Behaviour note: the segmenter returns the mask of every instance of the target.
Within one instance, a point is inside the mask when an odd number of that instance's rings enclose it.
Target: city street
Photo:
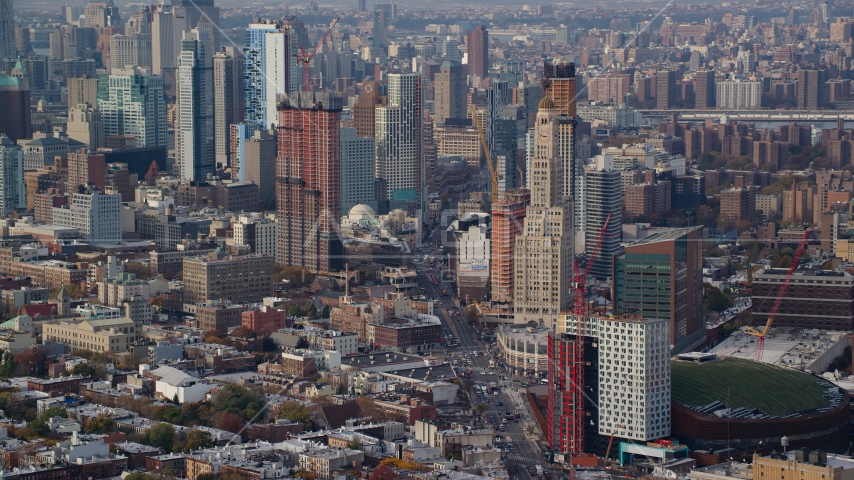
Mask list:
[[[439,286],[431,285],[425,274],[434,275],[441,279],[442,267],[435,268],[432,261],[415,264],[420,271],[416,281],[427,297],[435,299],[434,312],[443,322],[443,340],[449,354],[453,354],[458,359],[467,355],[466,364],[459,367],[472,371],[470,379],[464,379],[463,385],[473,387],[468,392],[473,410],[478,404],[485,404],[488,408],[482,415],[485,422],[496,429],[496,435],[502,438],[502,445],[506,445],[504,456],[507,468],[512,478],[519,480],[533,480],[537,478],[534,466],[542,464],[542,457],[536,444],[525,432],[525,426],[531,424],[534,431],[539,431],[524,395],[524,388],[519,380],[515,382],[509,378],[502,380],[496,369],[490,368],[490,362],[496,345],[487,345],[481,340],[478,331],[468,323],[462,313],[455,317],[448,312],[459,308],[459,304],[449,284],[442,282]],[[497,396],[491,393],[484,395],[473,391],[475,386],[484,384],[488,386],[493,381],[501,389]],[[506,412],[519,413],[519,421],[509,421],[503,424],[505,432],[498,431]],[[459,342],[459,346],[448,346],[450,335]],[[434,231],[429,240],[434,246],[436,240]],[[443,289],[449,293],[445,296],[440,295]]]

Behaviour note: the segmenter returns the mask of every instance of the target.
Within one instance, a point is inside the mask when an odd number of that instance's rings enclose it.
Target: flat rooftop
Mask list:
[[[699,229],[703,227],[695,226],[696,227],[673,228],[649,228],[647,231],[651,233],[642,239],[630,243],[626,246],[631,246],[655,243],[664,241],[668,241],[676,239],[686,234]]]
[[[808,329],[798,330],[786,328],[772,328],[765,340],[762,362],[810,371],[810,365],[825,351],[839,341],[845,341],[845,332],[838,332]],[[757,337],[745,334],[743,328],[739,330],[707,352],[722,357],[730,357],[753,360],[755,356]]]

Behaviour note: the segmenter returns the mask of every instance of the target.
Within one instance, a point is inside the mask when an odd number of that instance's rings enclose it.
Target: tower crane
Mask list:
[[[768,317],[765,326],[761,331],[751,326],[746,326],[744,332],[749,335],[758,337],[755,355],[755,361],[761,361],[763,355],[765,338],[769,331],[781,306],[783,299],[786,295],[792,276],[797,268],[800,259],[804,252],[810,232],[807,228],[791,260],[791,262]]]
[[[340,19],[338,16],[331,21],[330,25],[311,53],[307,54],[301,46],[299,48],[299,52],[296,58],[297,65],[302,65],[304,69],[304,80],[303,87],[304,91],[311,91],[310,82],[310,62],[316,54],[320,47],[325,41],[329,34]]]
[[[572,436],[575,438],[574,453],[579,454],[584,451],[584,420],[585,416],[584,407],[585,403],[584,392],[584,377],[585,357],[584,353],[585,309],[585,287],[586,281],[595,262],[613,215],[609,214],[604,223],[599,233],[596,245],[591,254],[586,267],[582,273],[576,258],[574,262],[574,276],[571,286],[574,292],[574,304],[573,311],[575,315],[577,324],[576,328],[575,355],[573,367],[575,388],[572,389],[574,410],[572,414],[576,417],[572,423],[574,431]],[[565,384],[570,385],[570,380]]]
[[[487,164],[490,171],[491,183],[491,194],[493,205],[498,199],[498,177],[496,167],[492,161],[491,154],[482,123],[473,108],[470,115],[477,128],[486,159]]]

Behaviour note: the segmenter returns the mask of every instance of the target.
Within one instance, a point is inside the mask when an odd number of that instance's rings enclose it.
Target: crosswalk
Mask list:
[[[507,460],[510,460],[528,464],[538,464],[539,460],[532,455],[511,454],[507,456]]]

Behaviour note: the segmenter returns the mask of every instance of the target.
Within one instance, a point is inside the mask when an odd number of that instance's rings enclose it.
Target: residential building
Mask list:
[[[181,50],[181,43],[183,32],[190,30],[191,26],[187,25],[187,16],[184,8],[176,5],[160,4],[153,7],[151,27],[152,45],[152,73],[163,77],[168,90],[174,94],[176,85],[177,60]]]
[[[661,318],[670,320],[671,348],[674,353],[689,351],[705,339],[705,330],[702,313],[702,227],[682,228],[651,228],[647,237],[625,246],[625,252],[614,259],[613,290],[614,307],[617,314],[631,313],[647,318]]]
[[[433,131],[433,141],[436,146],[437,157],[461,157],[471,167],[479,169],[483,162],[484,157],[478,128],[472,124],[471,120],[461,119],[446,119],[445,124],[434,126]]]
[[[745,187],[741,188],[733,188],[722,191],[720,197],[720,204],[721,214],[731,222],[750,221],[754,219],[756,214],[756,190],[752,187]]]
[[[591,254],[599,246],[598,254],[590,274],[599,279],[605,279],[611,277],[613,257],[620,253],[620,248],[622,225],[621,196],[614,193],[621,191],[621,174],[619,170],[606,168],[600,169],[594,166],[585,168],[585,179],[584,183],[586,223],[585,228],[585,244],[587,253]]]
[[[268,256],[275,257],[278,243],[278,224],[275,220],[257,215],[242,215],[238,217],[238,221],[232,225],[233,238],[235,245],[248,245],[251,252]]]
[[[205,181],[209,175],[213,175],[215,168],[214,141],[214,111],[212,58],[213,50],[213,42],[209,33],[204,30],[194,29],[189,32],[184,32],[177,70],[177,116],[175,138],[176,161],[180,172],[180,178],[185,181]]]
[[[99,77],[91,76],[86,76],[82,77],[67,78],[68,104],[70,108],[76,105],[87,104],[91,107],[96,107],[99,84]]]
[[[84,239],[92,243],[117,242],[122,241],[121,214],[121,195],[117,193],[105,193],[96,189],[87,188],[71,195],[71,204],[58,208],[53,208],[52,217],[54,225],[76,228]]]
[[[246,29],[246,39],[244,51],[244,94],[245,122],[255,123],[265,129],[279,124],[277,105],[284,97],[295,94],[297,90],[301,71],[296,62],[299,47],[297,35],[292,34],[290,26],[280,22],[252,23]]]
[[[69,147],[69,142],[64,139],[54,137],[53,134],[43,134],[32,140],[25,139],[17,141],[23,148],[24,170],[40,170],[49,169],[54,166],[56,157],[66,157]]]
[[[196,321],[199,328],[204,331],[215,331],[223,333],[227,333],[228,331],[241,325],[242,319],[242,315],[246,310],[246,306],[241,304],[234,304],[230,302],[220,299],[216,301],[200,302],[195,305]]]
[[[268,335],[273,332],[285,327],[285,312],[265,305],[263,305],[257,308],[241,312],[241,325],[261,335]]]
[[[101,190],[105,190],[105,173],[106,165],[104,155],[96,152],[85,149],[81,149],[75,152],[69,152],[67,156],[68,160],[68,190],[72,192],[76,191],[81,187],[85,187],[92,185]]]
[[[375,150],[373,137],[359,137],[355,128],[342,128],[340,132],[341,144],[340,150],[341,154],[340,191],[340,212],[348,212],[354,206],[358,204],[369,204],[375,202],[374,175],[374,164]]]
[[[479,25],[473,30],[466,33],[466,49],[468,60],[467,66],[469,75],[483,79],[487,78],[491,62],[489,58],[489,41],[488,32],[484,25]]]
[[[801,69],[797,71],[796,94],[797,108],[821,108],[825,106],[826,100],[826,91],[827,71],[818,69]]]
[[[224,299],[236,303],[260,302],[264,297],[273,295],[273,258],[265,255],[231,256],[213,253],[207,257],[183,258],[184,286],[184,304],[194,304],[208,300]]]
[[[124,302],[138,296],[145,298],[150,298],[150,289],[147,280],[137,279],[135,274],[123,272],[112,278],[105,278],[98,286],[98,299],[104,305],[112,307],[118,307],[123,306]]]
[[[695,72],[694,83],[695,108],[700,109],[708,109],[717,107],[717,90],[715,73],[714,69],[700,69]]]
[[[540,103],[536,121],[534,152],[529,173],[531,189],[531,201],[526,210],[523,233],[516,238],[514,300],[515,322],[542,321],[550,328],[557,320],[558,313],[569,308],[569,293],[567,287],[572,273],[573,249],[573,201],[563,194],[562,183],[564,168],[559,155],[559,130],[555,101],[550,97],[544,97]]]
[[[15,33],[15,26],[13,10],[13,2],[10,0],[3,0],[0,4],[0,58],[13,58],[16,56]]]
[[[441,345],[442,327],[438,317],[431,315],[419,315],[407,319],[395,319],[383,324],[367,324],[367,335],[369,340],[375,347],[387,349],[393,351],[419,353],[427,353],[433,348],[437,348]]]
[[[299,453],[299,469],[311,472],[316,475],[319,480],[328,480],[335,478],[333,473],[335,470],[352,468],[355,463],[361,464],[364,460],[364,452],[355,450],[336,448],[331,448],[323,450],[303,452]]]
[[[648,219],[650,215],[663,212],[667,212],[671,210],[671,182],[666,180],[653,183],[632,184],[625,187],[625,198],[626,212],[631,215],[636,216],[643,216]]]
[[[148,34],[131,34],[127,35],[115,34],[110,37],[109,60],[110,73],[121,69],[139,67],[148,69],[152,69],[152,37],[150,33]]]
[[[224,168],[232,165],[230,139],[231,141],[230,129],[232,124],[237,124],[243,121],[244,115],[244,102],[243,81],[244,69],[242,52],[232,46],[228,46],[213,54],[213,82],[215,161]]]
[[[96,150],[105,145],[104,135],[103,133],[104,129],[101,118],[100,110],[88,104],[69,105],[68,122],[66,128],[66,132],[70,138],[82,143],[87,149]]]
[[[775,326],[802,329],[813,329],[846,331],[854,325],[854,278],[849,273],[817,270],[796,270],[791,280],[778,312],[775,316]],[[752,296],[754,300],[753,319],[754,325],[764,325],[778,296],[786,275],[787,269],[777,268],[769,268],[753,273]]]
[[[585,105],[581,105],[577,107],[577,112],[579,117],[586,122],[597,123],[603,123],[608,126],[625,127],[632,125],[639,125],[641,122],[641,116],[638,111],[622,103],[617,105],[605,105],[592,103]]]
[[[761,212],[768,218],[772,218],[779,214],[782,214],[782,195],[778,194],[765,195],[761,194],[757,194],[755,197],[755,208],[756,212]]]
[[[285,266],[302,266],[316,272],[327,272],[344,270],[343,246],[336,232],[337,222],[340,217],[341,159],[340,120],[342,100],[331,92],[302,92],[279,106],[279,147],[276,170],[277,192],[277,215],[279,232],[277,261]]]
[[[631,93],[630,85],[631,75],[624,73],[616,73],[610,72],[606,74],[595,76],[591,78],[587,79],[588,89],[588,100],[592,102],[599,102],[603,104],[619,105],[625,103],[627,94]]]
[[[515,268],[515,260],[514,253],[517,237],[524,232],[524,225],[526,210],[530,202],[530,191],[522,189],[503,192],[492,206],[491,262],[490,271],[491,299],[493,303],[507,304],[512,302],[514,298]]]
[[[761,82],[755,81],[727,80],[728,81],[718,82],[716,88],[716,104],[718,108],[727,109],[755,109],[761,107],[761,97],[762,91]]]
[[[423,118],[422,77],[418,74],[388,74],[388,106],[375,108],[376,120],[375,145],[376,153],[375,177],[382,182],[384,189],[376,199],[393,201],[392,209],[403,203],[426,212],[426,170],[423,145]]]
[[[26,208],[26,193],[23,175],[24,170],[23,149],[4,134],[0,133],[0,212],[4,216],[12,214],[15,210],[22,210]],[[2,31],[0,31],[0,40],[2,40]]]
[[[543,77],[543,87],[545,95],[553,100],[555,104],[555,111],[558,116],[570,117],[574,117],[576,113],[576,87],[575,64],[568,62],[558,62],[550,60],[546,60],[544,64]]]
[[[251,137],[240,142],[239,146],[242,151],[238,154],[232,153],[232,173],[237,167],[238,181],[251,182],[259,186],[259,198],[264,210],[276,210],[275,194],[276,190],[275,179],[277,148],[277,139],[275,135],[263,130],[254,130]],[[249,124],[243,123],[238,125],[232,125],[232,128]],[[235,150],[235,144],[231,143],[232,149]]]
[[[655,84],[656,90],[655,94],[656,104],[656,109],[665,110],[673,107],[677,99],[677,70],[664,70],[656,72],[655,77]]]

